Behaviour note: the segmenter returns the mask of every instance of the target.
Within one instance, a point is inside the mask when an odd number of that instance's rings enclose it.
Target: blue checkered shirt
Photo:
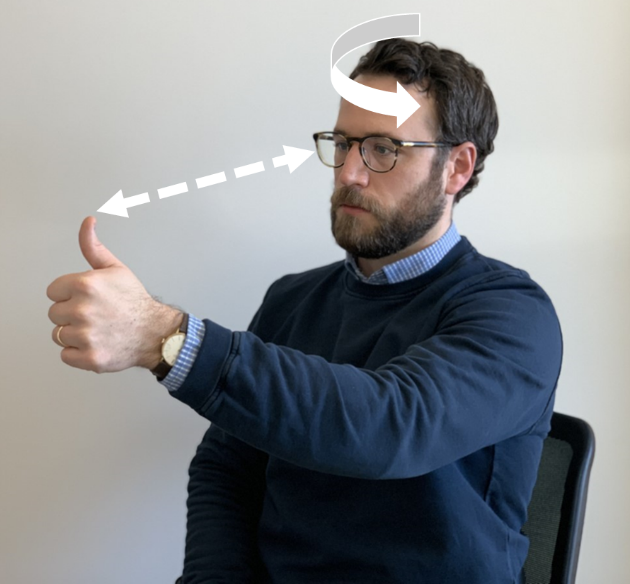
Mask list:
[[[430,246],[412,255],[385,266],[367,277],[360,271],[353,256],[346,252],[345,267],[356,277],[367,284],[383,285],[401,282],[418,276],[426,272],[438,264],[451,249],[460,241],[461,237],[454,223],[450,227],[441,238]],[[176,391],[183,383],[191,369],[198,354],[205,332],[205,326],[203,321],[189,313],[188,331],[185,342],[176,362],[167,376],[160,383],[167,387],[168,391]]]

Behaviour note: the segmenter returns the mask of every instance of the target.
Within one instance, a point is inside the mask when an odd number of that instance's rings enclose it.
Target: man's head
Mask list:
[[[432,43],[417,43],[401,39],[389,39],[377,43],[359,62],[350,77],[359,83],[381,90],[396,91],[396,80],[422,105],[400,128],[396,128],[395,118],[374,113],[356,106],[342,99],[335,131],[357,138],[377,134],[410,141],[445,142],[450,146],[442,148],[407,147],[399,148],[395,167],[387,173],[376,173],[364,165],[357,142],[351,142],[344,165],[335,169],[335,190],[331,199],[331,216],[333,233],[339,245],[357,257],[380,258],[400,253],[403,258],[415,242],[439,232],[443,233],[450,223],[452,207],[478,184],[478,175],[483,169],[485,157],[493,151],[493,141],[498,129],[498,119],[494,99],[481,71],[469,63],[459,53],[435,47]],[[363,213],[348,206],[364,208]]]

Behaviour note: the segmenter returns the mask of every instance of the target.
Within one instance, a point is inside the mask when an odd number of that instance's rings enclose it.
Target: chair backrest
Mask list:
[[[574,584],[576,573],[584,520],[588,486],[595,448],[595,439],[592,427],[583,420],[555,412],[552,417],[550,433],[545,441],[536,483],[528,510],[528,519],[522,531],[530,539],[530,548],[523,570],[524,584]]]

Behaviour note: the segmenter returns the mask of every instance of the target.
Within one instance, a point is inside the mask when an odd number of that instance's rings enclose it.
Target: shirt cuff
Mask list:
[[[159,382],[167,388],[169,392],[177,391],[185,381],[196,359],[203,340],[205,335],[205,326],[204,322],[193,315],[189,313],[189,319],[186,339],[177,359],[167,376],[163,380]]]

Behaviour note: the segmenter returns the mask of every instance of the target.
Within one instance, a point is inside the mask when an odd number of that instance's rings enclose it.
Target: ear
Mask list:
[[[447,170],[445,186],[445,194],[455,195],[466,185],[473,173],[477,157],[476,146],[469,141],[453,147],[446,165]]]

